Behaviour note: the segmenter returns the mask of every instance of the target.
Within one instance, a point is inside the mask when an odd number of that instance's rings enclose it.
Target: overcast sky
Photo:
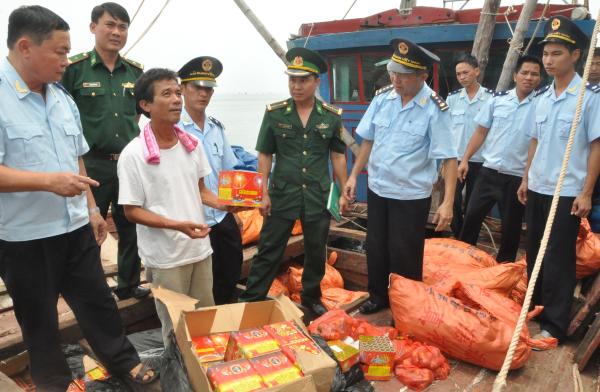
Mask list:
[[[147,69],[153,67],[167,67],[176,70],[193,57],[204,55],[211,55],[220,59],[224,64],[224,72],[218,80],[220,93],[287,93],[286,77],[283,72],[283,64],[252,26],[232,0],[171,0],[158,20],[140,43],[127,56],[144,64]],[[302,23],[341,19],[354,0],[245,0],[250,7],[284,49],[290,34],[296,34]],[[8,17],[11,11],[18,6],[29,4],[38,4],[49,8],[65,19],[71,26],[72,55],[93,48],[93,37],[89,31],[90,13],[93,7],[103,0],[47,0],[32,2],[9,0],[0,0],[0,55],[4,57],[7,53],[5,42]],[[140,12],[130,28],[127,49],[140,35],[164,4],[165,0],[145,0]],[[358,0],[346,18],[364,17],[399,6],[401,0]],[[140,0],[120,0],[132,17],[140,4]],[[418,5],[442,7],[442,0],[418,0]],[[597,16],[600,0],[590,0],[592,15]],[[484,0],[471,0],[467,8],[481,7]],[[502,0],[502,5],[519,4],[525,1]]]

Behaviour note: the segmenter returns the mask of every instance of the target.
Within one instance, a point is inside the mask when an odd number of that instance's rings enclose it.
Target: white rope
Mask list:
[[[130,25],[132,24],[142,7],[145,1],[146,0],[141,0],[140,4],[139,5],[132,18],[131,17]]]
[[[124,54],[124,57],[136,46],[151,28],[158,19],[166,7],[170,2],[170,0],[166,0],[164,4],[156,16],[142,33],[140,36]]]
[[[306,48],[308,41],[310,38],[315,24],[313,23],[311,23],[311,27],[308,34],[304,44],[305,49]]]
[[[493,392],[501,392],[506,385],[506,379],[512,362],[513,356],[520,338],[521,332],[524,326],[535,286],[546,250],[551,230],[553,225],[562,186],[564,181],[577,127],[580,120],[584,96],[586,89],[586,83],[588,79],[593,55],[593,50],[589,50],[586,63],[582,83],[580,87],[574,119],[572,123],[564,157],[557,185],[553,196],[548,218],[545,227],[539,250],[531,276],[528,285],[524,301],[507,354],[502,367],[496,378],[494,383]],[[596,46],[597,37],[600,26],[600,10],[599,10],[591,40],[590,49]]]
[[[358,0],[354,0],[350,7],[349,8],[344,15],[342,19],[342,20],[346,18],[349,13],[356,3],[357,1]]]
[[[492,234],[490,229],[486,223],[484,222],[482,222],[483,227],[485,228],[488,233],[489,237],[490,237],[491,243],[495,251],[498,251],[498,249],[495,243],[495,241]]]

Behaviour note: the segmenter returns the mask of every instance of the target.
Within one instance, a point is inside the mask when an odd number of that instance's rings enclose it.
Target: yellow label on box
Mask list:
[[[215,392],[227,392],[231,391],[240,392],[246,392],[253,391],[264,388],[261,377],[257,375],[253,375],[253,376],[242,379],[224,383],[216,385]]]
[[[388,366],[369,365],[367,371],[367,375],[371,376],[384,377],[389,376],[391,373],[391,368]]]

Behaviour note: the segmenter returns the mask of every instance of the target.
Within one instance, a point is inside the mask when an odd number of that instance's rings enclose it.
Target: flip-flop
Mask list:
[[[142,366],[135,376],[132,376],[131,373],[127,373],[126,378],[127,380],[140,385],[144,385],[152,383],[158,376],[158,372],[154,369],[147,365],[142,362]],[[147,379],[143,378],[148,375],[149,372],[152,372],[152,376]]]

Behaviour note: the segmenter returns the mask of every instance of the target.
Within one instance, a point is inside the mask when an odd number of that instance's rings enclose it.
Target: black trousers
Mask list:
[[[30,356],[30,369],[33,380],[40,391],[65,391],[72,378],[69,368],[61,350],[58,326],[57,303],[60,294],[73,311],[83,334],[102,363],[114,374],[125,374],[140,362],[137,352],[126,337],[120,316],[101,267],[99,249],[89,225],[69,233],[47,238],[18,242],[0,241],[0,274],[13,301],[15,314],[22,331],[23,338]]]
[[[240,278],[243,259],[242,240],[240,230],[232,213],[228,213],[221,222],[211,227],[211,231],[209,234],[211,244],[213,251],[212,258],[213,280],[213,295],[216,306],[224,304],[237,302],[237,294],[236,285]]]
[[[463,224],[463,212],[467,211],[471,196],[474,190],[474,187],[480,170],[482,166],[482,163],[476,162],[469,162],[469,169],[465,181],[457,181],[453,209],[453,219],[451,223],[451,228],[456,238],[459,239]],[[464,209],[463,206],[463,198],[462,191],[466,187],[464,202]]]
[[[538,279],[535,287],[533,299],[535,305],[543,305],[544,309],[540,316],[541,328],[547,331],[560,340],[564,340],[570,320],[570,311],[573,293],[576,283],[576,242],[580,224],[580,218],[570,214],[574,197],[560,197],[554,222]],[[526,209],[527,234],[527,264],[528,274],[530,277],[537,256],[551,204],[552,196],[544,195],[535,192],[529,191]]]
[[[388,289],[390,273],[395,273],[410,279],[421,281],[423,270],[423,260],[425,233],[431,198],[412,200],[399,200],[381,197],[369,189],[367,194],[368,200],[368,215],[366,244],[368,277],[368,287],[371,301],[384,305],[389,304]]]
[[[499,206],[502,220],[501,244],[496,258],[499,262],[515,260],[519,246],[522,221],[525,207],[518,201],[517,191],[522,181],[521,177],[504,174],[492,169],[482,167],[480,171],[466,211],[461,232],[459,239],[476,246],[483,221],[496,202]]]

